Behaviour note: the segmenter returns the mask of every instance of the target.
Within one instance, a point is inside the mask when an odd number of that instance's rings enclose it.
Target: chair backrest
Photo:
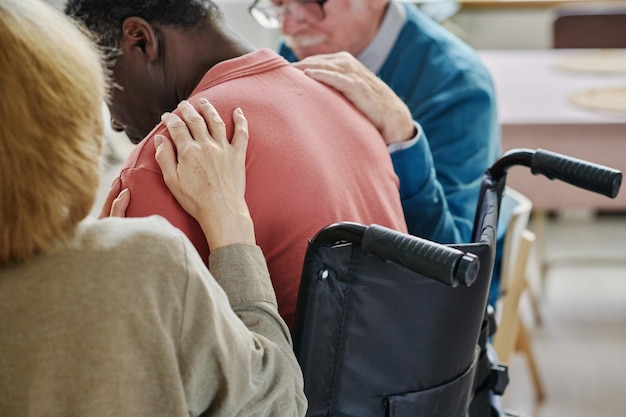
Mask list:
[[[523,230],[520,240],[518,249],[515,254],[513,261],[514,266],[506,293],[502,297],[503,301],[500,305],[500,311],[497,330],[494,336],[493,343],[496,352],[500,361],[506,364],[510,363],[511,355],[515,352],[516,342],[520,329],[519,302],[523,292],[527,286],[526,277],[526,270],[529,252],[535,239],[534,234],[528,230]]]
[[[556,6],[552,9],[553,21],[553,48],[626,48],[626,2],[591,2],[576,4],[563,4]]]
[[[501,202],[501,214],[498,227],[507,227],[503,250],[500,279],[499,296],[497,306],[497,330],[494,336],[494,346],[499,360],[508,364],[510,356],[515,351],[515,343],[518,332],[518,313],[519,301],[526,284],[526,268],[528,261],[530,248],[534,240],[534,234],[528,230],[529,219],[532,209],[532,203],[526,196],[510,187],[506,187]]]
[[[505,292],[515,269],[515,263],[523,233],[528,227],[530,216],[532,209],[532,202],[523,194],[510,187],[505,187],[500,206],[500,216],[498,222],[498,230],[506,230],[506,233],[502,253],[502,258],[500,274],[500,293]]]

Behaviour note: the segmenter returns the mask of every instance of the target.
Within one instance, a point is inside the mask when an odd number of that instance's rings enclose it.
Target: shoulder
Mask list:
[[[131,170],[144,170],[160,174],[160,169],[155,159],[155,155],[156,151],[154,146],[153,139],[156,134],[167,134],[165,126],[159,122],[147,136],[142,140],[138,144],[134,145],[122,167],[122,171],[125,172]]]
[[[403,4],[407,12],[407,20],[389,56],[389,60],[404,59],[402,63],[395,62],[396,67],[399,64],[413,69],[417,72],[426,72],[450,76],[462,76],[470,78],[489,80],[490,76],[477,53],[461,39],[420,11],[416,6],[409,4]]]
[[[125,240],[144,237],[157,236],[164,238],[170,238],[178,234],[177,230],[172,226],[163,218],[159,216],[150,216],[142,218],[129,218],[111,217],[97,220],[92,218],[85,220],[80,226],[76,234],[83,239],[88,240],[95,236],[106,236],[115,240]]]
[[[157,302],[155,305],[170,306],[183,300],[191,282],[199,280],[206,281],[210,276],[209,272],[197,251],[186,236],[160,216],[150,216],[143,218],[111,218],[84,222],[72,241],[71,247],[65,251],[64,257],[84,266],[84,274],[104,288],[104,292],[117,292],[116,288],[123,289],[124,294],[118,297],[125,299],[135,299],[137,304]]]
[[[432,100],[447,104],[461,100],[467,102],[468,97],[474,97],[478,100],[488,102],[491,109],[495,100],[495,91],[491,76],[476,52],[460,39],[423,14],[415,6],[406,4],[407,20],[384,64],[379,73],[380,78],[392,88],[394,92],[406,101],[415,117],[422,122],[425,113],[432,113]]]
[[[134,259],[137,263],[158,259],[159,263],[165,264],[169,263],[180,263],[181,257],[186,257],[189,250],[189,243],[183,233],[174,227],[166,220],[159,216],[150,216],[143,218],[110,218],[99,220],[92,219],[84,221],[78,228],[73,244],[75,248],[82,251],[86,254],[93,253],[101,257],[111,257],[111,259],[124,259],[129,258]]]

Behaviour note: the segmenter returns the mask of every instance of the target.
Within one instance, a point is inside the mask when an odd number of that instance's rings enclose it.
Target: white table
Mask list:
[[[590,53],[583,50],[496,50],[490,51],[480,51],[480,55],[493,77],[496,89],[502,133],[503,151],[515,148],[541,148],[612,167],[626,173],[626,113],[613,113],[589,110],[575,105],[568,99],[571,93],[588,89],[607,86],[626,85],[626,73],[616,74],[573,72],[555,68],[554,63],[570,54]],[[544,211],[559,211],[571,208],[579,208],[595,210],[626,210],[626,190],[622,189],[617,198],[613,199],[583,190],[559,181],[551,181],[544,177],[531,175],[529,168],[511,168],[506,183],[532,199],[534,209]]]

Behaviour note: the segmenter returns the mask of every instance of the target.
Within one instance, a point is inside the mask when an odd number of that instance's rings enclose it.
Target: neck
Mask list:
[[[206,73],[214,66],[226,60],[238,57],[254,51],[254,47],[226,25],[220,22],[215,22],[210,28],[194,31],[181,31],[177,29],[162,28],[163,32],[169,32],[164,36],[168,41],[167,52],[176,56],[165,59],[169,81],[174,83],[174,91],[176,91],[176,105],[180,100],[188,98],[191,93]]]

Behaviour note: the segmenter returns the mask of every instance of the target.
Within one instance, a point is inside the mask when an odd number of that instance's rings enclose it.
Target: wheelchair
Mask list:
[[[614,198],[621,187],[622,173],[613,169],[545,150],[513,149],[502,156],[484,173],[470,243],[444,245],[375,225],[369,226],[346,222],[330,225],[320,231],[309,243],[305,257],[297,304],[293,333],[294,349],[304,375],[305,393],[309,402],[307,417],[488,417],[501,415],[493,399],[503,394],[508,382],[506,367],[495,362],[489,353],[488,340],[494,330],[487,303],[495,256],[498,217],[508,169],[517,165],[529,167],[532,173],[567,182],[575,186]]]

